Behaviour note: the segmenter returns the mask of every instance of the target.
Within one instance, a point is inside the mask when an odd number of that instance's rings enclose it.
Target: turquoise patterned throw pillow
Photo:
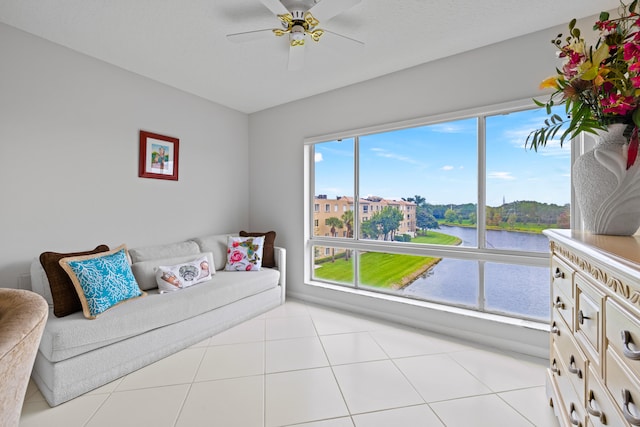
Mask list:
[[[141,291],[131,270],[126,253],[126,247],[123,245],[110,251],[90,255],[62,258],[59,262],[61,266],[69,275],[81,301],[85,318],[94,319],[100,314],[117,304],[130,299],[146,295],[146,293]]]

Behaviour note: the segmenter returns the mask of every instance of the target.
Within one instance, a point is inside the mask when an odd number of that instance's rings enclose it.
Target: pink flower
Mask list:
[[[624,116],[635,108],[634,101],[633,97],[627,97],[619,95],[613,94],[608,97],[602,100],[603,112],[606,114],[615,114]]]
[[[248,264],[246,267],[246,271],[248,271],[252,270],[252,264]]]
[[[235,241],[232,243],[232,245],[234,248],[239,246],[240,244],[239,242]]]
[[[640,58],[640,47],[638,44],[634,43],[628,43],[624,44],[623,56],[625,61],[632,61],[632,60]]]
[[[636,77],[631,77],[630,80],[632,84],[635,88],[640,88],[640,76],[634,76]]]
[[[234,251],[231,255],[230,257],[230,261],[231,263],[235,263],[241,261],[243,257],[243,256],[242,252],[238,251]]]

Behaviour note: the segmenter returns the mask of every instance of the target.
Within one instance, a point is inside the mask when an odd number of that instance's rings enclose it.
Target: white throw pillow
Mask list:
[[[264,236],[254,237],[237,237],[229,236],[227,248],[227,262],[225,268],[228,271],[256,271],[261,270],[264,241]]]
[[[170,292],[185,288],[211,279],[212,274],[211,267],[208,257],[205,255],[187,262],[171,266],[158,266],[156,270],[156,281],[160,292]]]

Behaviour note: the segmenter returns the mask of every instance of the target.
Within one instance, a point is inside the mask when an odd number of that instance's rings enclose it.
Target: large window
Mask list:
[[[339,139],[308,141],[309,211],[308,279],[310,283],[325,283],[545,322],[549,318],[548,241],[541,232],[546,228],[569,228],[570,221],[571,183],[571,149],[567,146],[561,148],[553,142],[536,153],[525,149],[524,143],[530,131],[540,126],[546,117],[545,110],[508,107],[485,113],[481,112],[404,124],[357,132]]]

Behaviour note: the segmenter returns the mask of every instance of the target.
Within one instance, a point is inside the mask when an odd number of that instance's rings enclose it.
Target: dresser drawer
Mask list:
[[[557,356],[561,363],[560,369],[566,379],[571,382],[580,402],[584,407],[585,395],[585,380],[587,365],[587,361],[586,357],[580,349],[572,336],[563,324],[560,321],[559,334],[552,339],[557,349]]]
[[[600,375],[589,366],[587,381],[586,407],[587,415],[590,421],[590,425],[595,427],[610,426],[624,426],[627,424],[623,420],[622,414],[618,410],[615,403],[611,399],[606,391],[604,385],[599,380]]]
[[[553,285],[552,290],[552,305],[553,311],[558,313],[563,320],[569,327],[570,331],[574,331],[574,324],[573,320],[574,312],[574,304],[572,298],[568,296],[557,287]],[[555,314],[551,315],[555,318]]]
[[[574,278],[576,286],[575,309],[576,313],[575,324],[576,337],[585,352],[590,355],[591,361],[597,364],[599,369],[601,364],[602,336],[602,319],[604,294],[598,291],[584,278],[577,273]]]
[[[556,384],[559,394],[553,405],[558,406],[558,411],[561,419],[566,420],[567,425],[585,426],[584,421],[586,416],[586,412],[584,406],[584,399],[576,392],[574,383],[571,377],[573,374],[570,373],[567,366],[562,362],[561,350],[552,343],[552,357],[550,370],[553,374],[552,377]],[[578,420],[579,424],[574,423]]]
[[[573,290],[573,270],[561,260],[555,256],[553,256],[551,262],[551,284],[556,287],[570,299],[574,299]]]
[[[636,377],[624,366],[625,362],[609,347],[606,353],[606,375],[605,380],[607,389],[613,398],[618,409],[622,412],[624,417],[629,424],[633,426],[640,426],[640,386]]]
[[[628,314],[626,310],[612,300],[608,299],[606,305],[606,335],[608,346],[613,348],[623,362],[636,376],[640,377],[640,325],[639,321]]]

